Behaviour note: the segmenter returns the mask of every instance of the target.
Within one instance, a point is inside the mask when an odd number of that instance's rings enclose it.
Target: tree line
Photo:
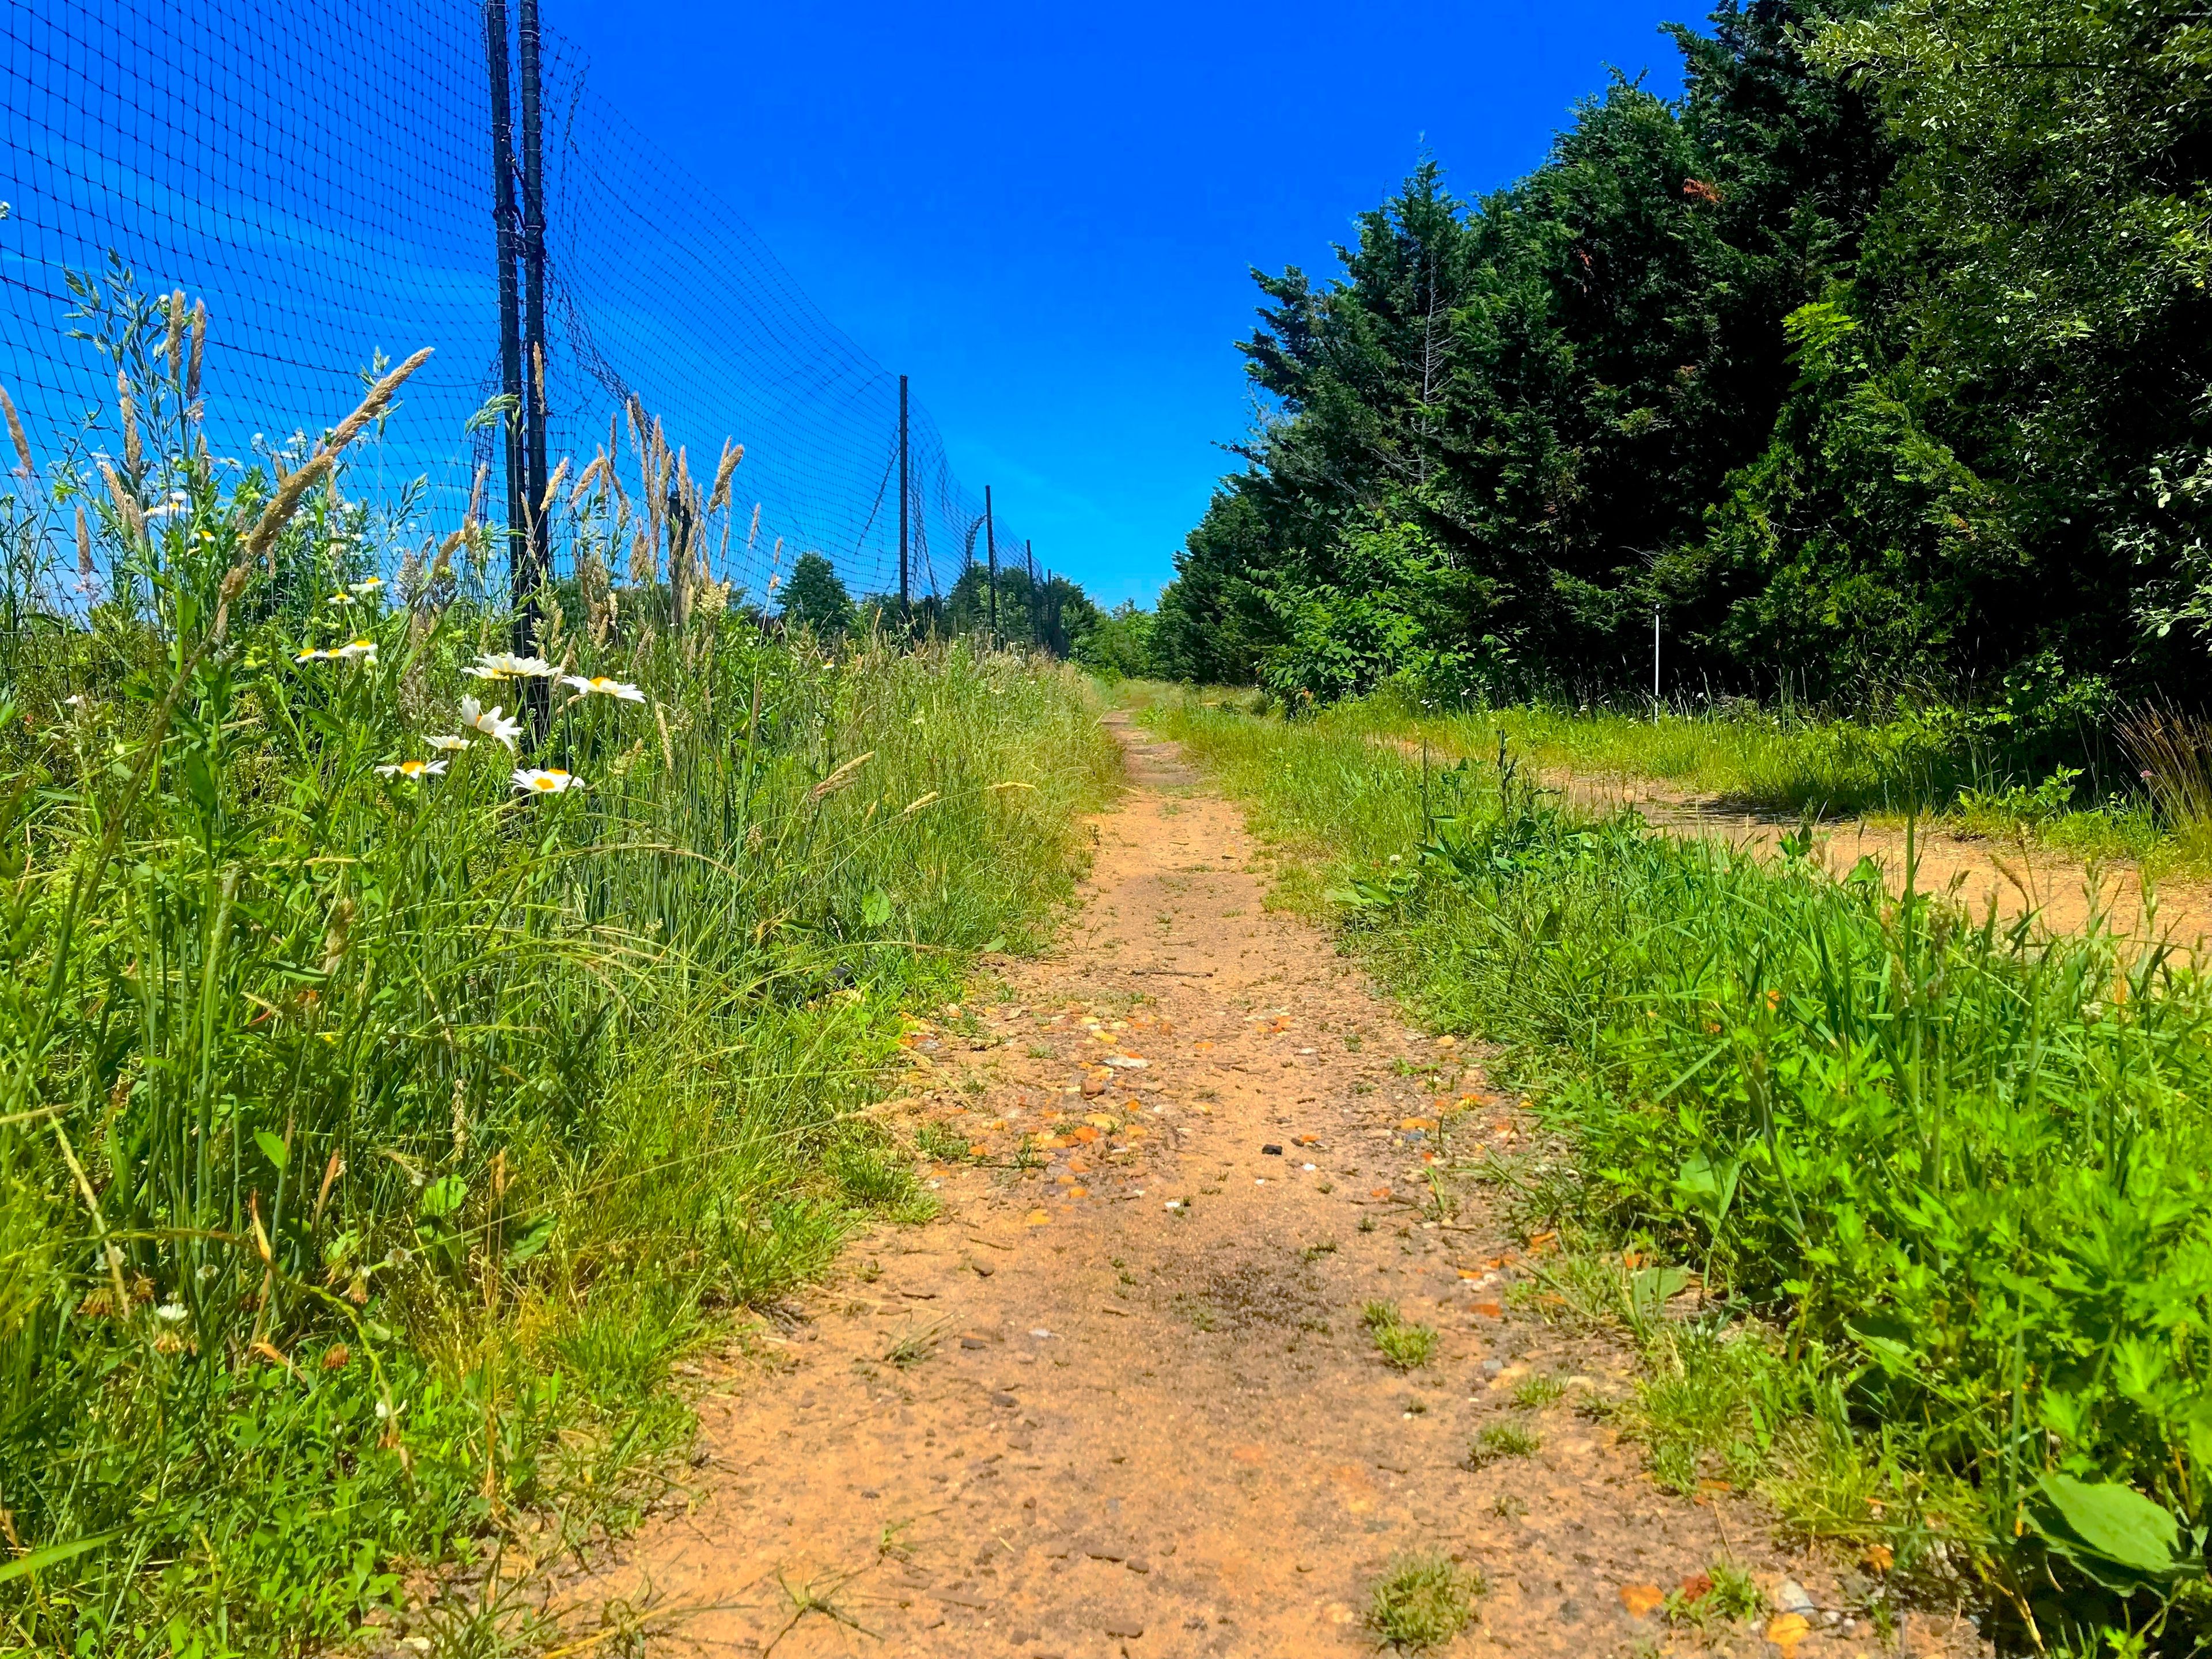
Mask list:
[[[856,601],[828,557],[811,550],[799,556],[781,587],[779,618],[787,628],[803,627],[821,640],[878,629],[933,636],[967,636],[1039,650],[1060,658],[1086,658],[1085,643],[1109,617],[1077,582],[1055,574],[1034,580],[1024,567],[1008,565],[993,576],[984,564],[969,563],[946,593],[927,593],[903,605],[896,593],[872,593]]]
[[[2194,701],[2204,689],[2212,615],[2212,15],[2171,0],[2098,0],[2060,9],[2016,0],[1757,0],[1711,13],[1708,33],[1669,26],[1685,73],[1679,99],[1621,76],[1579,106],[1540,168],[1496,194],[1462,201],[1432,160],[1359,221],[1333,277],[1254,272],[1266,301],[1242,353],[1268,409],[1187,541],[1143,643],[1148,665],[1179,678],[1260,684],[1288,698],[1331,699],[1401,676],[1450,696],[1649,694],[1656,619],[1665,691],[1787,696],[1837,707],[1904,692],[2049,710],[2151,692]]]

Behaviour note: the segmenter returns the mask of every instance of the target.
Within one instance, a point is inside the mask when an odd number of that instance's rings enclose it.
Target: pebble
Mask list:
[[[1112,1637],[1127,1639],[1134,1639],[1143,1636],[1145,1626],[1141,1620],[1126,1617],[1107,1619],[1103,1625],[1104,1632]]]
[[[1481,1370],[1484,1376],[1487,1377],[1497,1377],[1504,1369],[1503,1362],[1497,1359],[1488,1359],[1482,1362]]]
[[[1784,1613],[1810,1614],[1817,1611],[1817,1605],[1802,1584],[1793,1578],[1784,1577],[1779,1582],[1775,1593],[1775,1601],[1779,1611]]]
[[[1010,1393],[997,1391],[990,1395],[991,1404],[1003,1407],[1013,1407],[1018,1404],[1017,1397]]]
[[[960,1339],[960,1346],[966,1350],[980,1350],[988,1346],[987,1340],[978,1336],[963,1335]]]

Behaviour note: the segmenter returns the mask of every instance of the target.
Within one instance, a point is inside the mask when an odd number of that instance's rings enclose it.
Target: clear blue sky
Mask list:
[[[1602,89],[1610,64],[1668,94],[1679,90],[1678,59],[1661,21],[1703,21],[1700,10],[1644,0],[1555,0],[1555,3],[1135,3],[1112,6],[809,4],[645,7],[609,0],[545,0],[545,20],[591,56],[593,83],[652,138],[721,188],[835,321],[889,368],[910,374],[968,483],[989,483],[1047,561],[1107,600],[1152,601],[1229,458],[1216,446],[1245,429],[1249,396],[1232,343],[1249,332],[1256,295],[1248,268],[1333,270],[1332,245],[1414,166],[1425,146],[1462,196],[1502,185],[1538,164],[1577,98]]]

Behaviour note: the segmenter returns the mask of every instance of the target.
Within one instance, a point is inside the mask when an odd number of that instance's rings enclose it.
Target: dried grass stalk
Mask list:
[[[564,456],[553,472],[538,508],[538,516],[543,518],[550,514],[559,495],[570,467],[570,459]]]
[[[450,532],[440,544],[430,573],[430,582],[434,585],[451,580],[453,576],[452,558],[465,544],[470,532],[466,526]]]
[[[427,347],[416,352],[377,382],[357,408],[342,422],[307,463],[287,477],[261,514],[246,543],[240,568],[257,562],[272,551],[275,541],[296,507],[301,498],[317,477],[333,471],[337,457],[369,422],[386,411],[395,392],[434,352]]]
[[[812,787],[807,797],[809,803],[817,803],[825,798],[840,791],[853,782],[860,769],[874,757],[875,751],[871,750],[854,757],[841,765]]]
[[[125,436],[125,456],[126,469],[135,482],[141,469],[143,451],[133,398],[126,374],[119,368],[117,374],[117,386],[121,420]]]
[[[744,446],[733,444],[726,438],[706,508],[710,513],[720,510],[729,505],[730,483],[734,471],[744,457]]]
[[[19,474],[28,481],[35,481],[37,474],[27,434],[15,404],[3,387],[0,387],[0,411],[3,411],[9,435],[17,456]]]
[[[185,297],[184,291],[179,288],[170,296],[167,305],[167,332],[166,344],[166,357],[171,382],[181,385],[184,364],[183,351],[185,340]]]
[[[144,534],[145,522],[142,507],[105,456],[101,456],[97,463],[106,484],[117,514],[128,533],[135,537]]]
[[[207,331],[207,313],[204,301],[196,301],[193,307],[191,331],[191,347],[185,385],[185,396],[188,400],[195,400],[198,398]]]
[[[607,469],[607,458],[604,449],[589,463],[581,474],[571,495],[569,505],[572,512],[578,508],[595,482]]]

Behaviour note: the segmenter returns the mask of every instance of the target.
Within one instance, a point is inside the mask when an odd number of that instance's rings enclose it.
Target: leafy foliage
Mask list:
[[[1601,693],[1648,686],[1655,613],[1674,683],[1857,705],[1904,690],[1977,703],[2028,662],[2136,689],[2203,683],[2194,638],[2212,625],[2212,557],[2206,550],[2212,188],[2206,179],[2208,26],[2174,0],[2041,12],[2022,0],[1730,0],[1705,35],[1674,28],[1686,89],[1669,101],[1621,79],[1583,105],[1535,173],[1477,203],[1455,199],[1432,162],[1359,222],[1336,280],[1262,275],[1261,326],[1241,349],[1272,408],[1186,544],[1158,611],[1154,656],[1164,672],[1319,699],[1362,693],[1396,674],[1443,694]]]

